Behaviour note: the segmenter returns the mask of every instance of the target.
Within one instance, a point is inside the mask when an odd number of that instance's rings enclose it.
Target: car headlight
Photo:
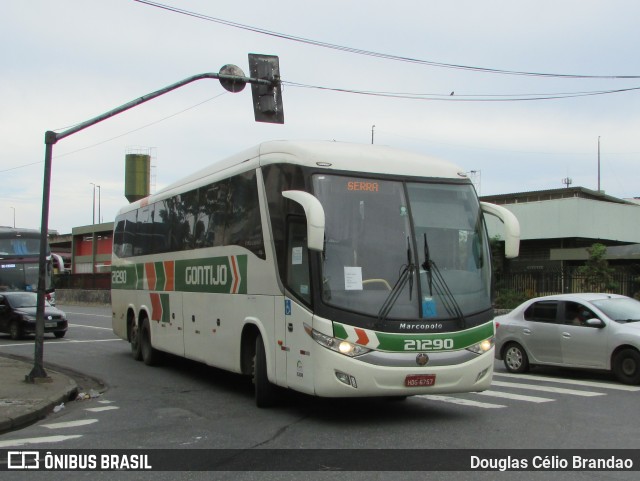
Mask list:
[[[351,357],[355,357],[369,352],[371,349],[355,344],[349,342],[342,339],[335,338],[321,333],[305,323],[304,326],[305,331],[319,344],[324,347],[344,355]]]
[[[36,322],[36,317],[25,314],[20,314],[20,318],[22,321],[29,322]]]
[[[495,341],[494,337],[486,339],[468,347],[466,349],[477,354],[482,354],[488,351],[494,347]]]

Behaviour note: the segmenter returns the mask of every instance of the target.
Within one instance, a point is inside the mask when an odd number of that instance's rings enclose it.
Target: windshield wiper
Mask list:
[[[402,269],[398,279],[387,297],[380,308],[378,315],[378,319],[381,320],[385,319],[395,304],[405,285],[409,282],[409,299],[411,300],[413,285],[413,278],[416,267],[413,263],[413,259],[409,237],[407,237],[407,264]]]
[[[421,266],[427,274],[427,277],[430,296],[433,296],[433,291],[435,290],[447,312],[451,317],[456,318],[460,321],[461,328],[466,328],[466,320],[453,293],[451,291],[448,285],[435,262],[430,258],[430,254],[426,231],[424,234],[424,250],[425,260]]]

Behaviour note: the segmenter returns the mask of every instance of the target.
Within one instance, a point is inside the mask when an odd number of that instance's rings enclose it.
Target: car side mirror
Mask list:
[[[585,321],[585,325],[591,327],[597,328],[601,328],[606,327],[604,323],[601,319],[597,318],[592,318]]]

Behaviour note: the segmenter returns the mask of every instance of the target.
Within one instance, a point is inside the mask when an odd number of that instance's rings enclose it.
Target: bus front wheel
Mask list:
[[[253,365],[253,380],[255,392],[255,398],[256,406],[261,408],[273,406],[275,404],[277,396],[276,387],[269,380],[267,375],[266,354],[262,338],[259,334],[256,339],[255,354]]]

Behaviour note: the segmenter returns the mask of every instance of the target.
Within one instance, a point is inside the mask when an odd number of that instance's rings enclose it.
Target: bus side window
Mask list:
[[[305,219],[289,219],[287,237],[287,270],[286,277],[287,287],[292,291],[307,304],[311,304],[310,280]]]

